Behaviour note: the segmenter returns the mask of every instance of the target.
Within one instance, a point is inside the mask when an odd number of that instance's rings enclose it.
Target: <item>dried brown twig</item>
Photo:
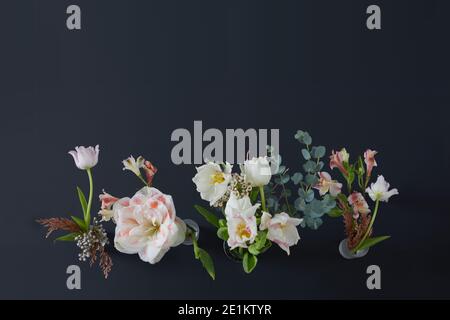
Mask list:
[[[109,255],[104,247],[102,247],[102,249],[100,251],[100,258],[99,265],[102,270],[105,277],[105,279],[107,279],[110,271],[111,271],[113,264],[111,257]]]
[[[354,219],[352,212],[344,212],[343,217],[346,235],[348,240],[347,243],[349,249],[352,250],[357,247],[357,246],[363,237],[370,223],[371,217],[369,214],[361,214],[358,219]]]
[[[39,219],[35,221],[48,229],[47,231],[46,238],[48,238],[52,232],[59,230],[67,231],[72,232],[80,232],[81,230],[79,226],[73,221],[69,219],[65,218],[50,218],[46,219]]]

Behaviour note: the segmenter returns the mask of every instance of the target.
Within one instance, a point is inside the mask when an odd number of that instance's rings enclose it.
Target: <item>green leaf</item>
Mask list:
[[[305,134],[305,132],[301,130],[298,130],[294,137],[295,137],[295,139],[302,143],[303,143],[302,141]]]
[[[302,173],[297,172],[297,173],[294,174],[291,178],[291,179],[295,185],[297,185],[302,181],[303,177]]]
[[[311,159],[311,155],[310,153],[307,149],[303,149],[301,150],[302,156],[303,156],[305,160],[309,160]]]
[[[266,241],[264,247],[260,249],[260,254],[265,252],[272,246],[272,242],[270,241]]]
[[[311,189],[307,191],[306,194],[305,200],[306,202],[310,202],[314,200],[314,191]]]
[[[80,234],[78,233],[69,233],[71,234],[67,234],[63,236],[57,238],[53,241],[62,241],[71,242],[75,241],[75,238]]]
[[[72,220],[79,226],[81,230],[86,232],[88,228],[85,223],[84,220],[81,219],[77,217],[73,216],[71,216]]]
[[[256,237],[255,242],[257,249],[260,250],[264,248],[267,238],[268,231],[266,230],[262,231],[259,231]]]
[[[295,208],[299,211],[304,211],[305,209],[306,204],[304,198],[300,197],[296,199],[294,203]]]
[[[312,139],[308,132],[304,132],[303,140],[302,138],[304,144],[307,145],[311,145],[312,141]]]
[[[243,266],[244,270],[247,274],[252,272],[256,266],[258,261],[257,257],[249,253],[250,252],[245,252],[243,259]]]
[[[333,217],[331,218],[336,218],[342,216],[343,212],[342,210],[337,207],[334,208],[328,212],[328,216]]]
[[[216,215],[215,215],[204,207],[198,205],[194,205],[194,207],[205,219],[207,221],[211,224],[217,228],[221,227],[220,226],[219,224],[219,220]]]
[[[222,227],[227,227],[227,221],[224,219],[220,219],[219,222],[219,226]]]
[[[320,218],[315,218],[308,216],[304,216],[304,221],[306,226],[313,230],[317,230],[323,223],[323,220]]]
[[[313,186],[316,185],[319,179],[318,179],[317,175],[313,174],[308,174],[305,176],[305,180],[306,184]]]
[[[228,231],[227,227],[220,227],[217,231],[217,236],[221,239],[225,241],[227,241],[229,237],[228,232]]]
[[[361,176],[365,174],[365,169],[363,160],[361,156],[358,157],[358,162],[356,168],[357,166],[357,174]]]
[[[380,237],[367,238],[363,243],[358,246],[358,250],[362,250],[368,248],[369,248],[381,242],[390,238],[390,236],[378,236]]]
[[[303,166],[304,171],[308,173],[315,173],[316,165],[316,163],[314,161],[308,160]]]
[[[316,172],[318,172],[322,170],[324,166],[324,162],[323,161],[319,161],[317,164],[316,169],[315,168]]]
[[[257,247],[256,243],[254,243],[248,247],[248,249],[249,253],[250,253],[255,256],[259,255],[260,253],[259,249]]]
[[[281,197],[286,197],[288,198],[292,195],[292,191],[290,189],[286,189],[281,192]]]
[[[82,190],[77,185],[77,190],[80,203],[83,211],[84,217],[86,220],[87,212],[87,203],[86,198]]]
[[[339,193],[337,196],[338,201],[339,199],[340,204],[344,206],[346,208],[344,208],[345,210],[343,211],[349,211],[350,209],[350,208],[347,197],[342,193]]]
[[[198,258],[201,262],[203,266],[206,270],[212,279],[215,280],[215,269],[213,261],[210,255],[204,250],[200,248],[198,248]]]
[[[312,139],[308,132],[302,131],[303,130],[298,130],[295,136],[295,140],[296,139],[301,143],[306,145],[310,145],[312,143]]]
[[[322,157],[325,156],[326,150],[327,149],[323,146],[316,146],[318,147],[313,147],[311,153],[312,157],[317,159]]]

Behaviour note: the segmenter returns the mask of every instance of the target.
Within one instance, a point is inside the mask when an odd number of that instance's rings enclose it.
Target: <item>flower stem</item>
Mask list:
[[[291,214],[291,210],[288,199],[286,192],[286,189],[284,184],[282,184],[283,191],[284,193],[284,197],[287,207],[289,214]]]
[[[353,253],[356,253],[367,238],[369,235],[372,228],[374,222],[376,218],[379,207],[380,200],[377,200],[375,204],[375,208],[370,222],[368,228],[365,233],[363,237],[357,246],[353,249]]]
[[[89,226],[91,222],[91,213],[90,215],[92,203],[93,197],[93,180],[91,168],[90,168],[86,170],[88,171],[87,172],[89,180],[89,189],[90,187],[89,194],[88,202],[87,206],[85,220],[86,226]]]
[[[148,183],[143,179],[141,175],[137,175],[138,178],[148,187],[149,187]]]
[[[185,226],[187,227],[186,236],[192,240],[193,249],[194,251],[194,255],[196,259],[199,259],[199,251],[197,239],[195,234],[195,230],[194,230],[189,226]]]
[[[266,209],[266,204],[264,191],[264,187],[262,186],[260,186],[259,189],[261,199],[261,203],[262,209],[263,211],[267,212]]]

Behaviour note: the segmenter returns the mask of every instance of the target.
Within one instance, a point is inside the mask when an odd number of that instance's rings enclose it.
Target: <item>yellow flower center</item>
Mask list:
[[[159,231],[160,227],[160,224],[155,222],[152,222],[148,227],[146,233],[148,237],[152,237],[156,235]]]
[[[211,177],[212,184],[216,184],[215,185],[223,183],[225,180],[224,173],[217,171]]]
[[[251,235],[250,231],[249,231],[244,223],[239,223],[241,224],[238,224],[236,232],[238,236],[242,239],[245,237],[245,238],[249,239]]]

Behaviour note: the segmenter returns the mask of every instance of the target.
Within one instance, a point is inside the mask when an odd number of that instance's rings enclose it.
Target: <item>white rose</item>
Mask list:
[[[257,158],[253,158],[245,161],[243,166],[241,166],[241,171],[245,176],[247,181],[254,187],[260,187],[266,185],[270,182],[271,176],[272,176],[270,163],[267,157],[261,157]]]

